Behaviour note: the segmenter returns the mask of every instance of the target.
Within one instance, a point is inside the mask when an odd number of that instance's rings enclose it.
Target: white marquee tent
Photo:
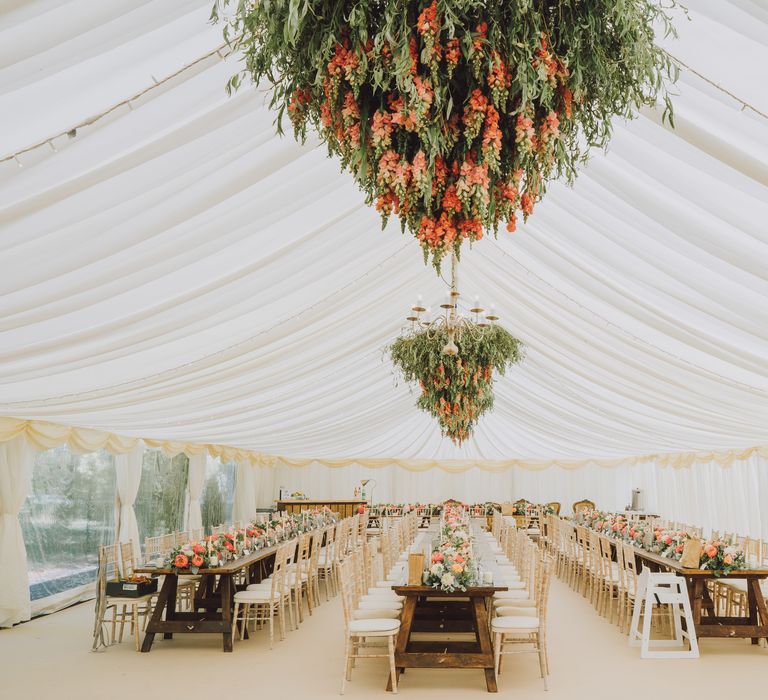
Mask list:
[[[210,0],[37,0],[0,6],[0,220],[0,441],[0,559],[19,562],[17,514],[23,503],[33,453],[67,442],[82,453],[105,447],[131,463],[138,438],[168,451],[232,459],[254,470],[250,507],[269,504],[279,484],[328,497],[346,497],[363,476],[376,479],[376,499],[400,501],[521,497],[569,501],[588,495],[605,507],[622,508],[633,487],[643,488],[648,506],[667,516],[768,536],[768,466],[768,92],[762,69],[768,57],[768,8],[754,0],[694,1],[665,46],[684,66],[674,92],[675,130],[661,124],[661,110],[645,112],[631,123],[617,123],[608,153],[596,153],[573,187],[553,186],[534,216],[515,234],[484,240],[463,256],[459,279],[464,293],[495,304],[505,326],[526,343],[526,360],[497,382],[495,408],[461,449],[442,438],[432,419],[416,410],[412,390],[394,376],[385,352],[417,294],[437,301],[446,286],[421,259],[417,243],[392,224],[385,232],[355,186],[320,146],[277,137],[261,90],[245,88],[228,98],[223,86],[237,65],[222,43],[221,28],[206,24]],[[0,602],[0,618],[23,619],[23,605]],[[131,484],[116,486],[130,505]]]

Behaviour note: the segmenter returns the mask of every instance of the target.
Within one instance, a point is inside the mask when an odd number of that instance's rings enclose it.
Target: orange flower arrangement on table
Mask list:
[[[585,511],[576,516],[575,521],[606,536],[627,542],[637,547],[664,557],[679,561],[683,554],[686,542],[692,538],[686,531],[660,528],[651,529],[648,524],[640,522],[629,523],[623,514],[594,511]],[[745,553],[738,546],[718,540],[709,540],[702,543],[699,568],[716,571],[718,575],[727,575],[732,571],[747,568]]]

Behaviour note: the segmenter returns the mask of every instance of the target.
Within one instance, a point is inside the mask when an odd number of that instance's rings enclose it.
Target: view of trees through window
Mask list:
[[[38,599],[94,581],[96,573],[99,545],[113,543],[115,539],[115,497],[116,491],[114,457],[104,450],[79,455],[65,446],[37,453],[30,492],[19,516],[26,545],[32,599]],[[134,505],[141,539],[183,529],[185,512],[188,471],[188,458],[184,453],[169,457],[160,451],[148,449],[144,451],[141,480]],[[234,463],[223,464],[209,458],[201,505],[207,528],[231,519],[234,488]]]
[[[115,472],[113,455],[103,451],[78,455],[65,446],[38,453],[33,471],[31,489],[19,517],[26,545],[32,599],[38,599],[95,579],[99,545],[113,542],[114,536]]]
[[[143,457],[142,476],[134,507],[136,513],[141,541],[145,538],[181,530],[183,526],[188,469],[188,458],[184,453],[169,457],[159,450],[145,450]]]
[[[234,497],[235,463],[231,462],[223,464],[217,460],[209,458],[207,463],[206,478],[201,498],[201,507],[203,523],[206,534],[210,533],[213,526],[231,521]]]

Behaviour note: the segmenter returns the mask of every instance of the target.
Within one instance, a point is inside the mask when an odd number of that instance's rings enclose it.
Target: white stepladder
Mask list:
[[[635,599],[629,637],[629,645],[641,647],[641,658],[669,658],[682,659],[699,657],[697,638],[685,579],[673,573],[652,573],[645,566],[638,578],[638,588]],[[675,639],[650,640],[653,605],[671,605],[674,621]],[[643,629],[639,629],[641,612],[643,616]],[[689,644],[689,649],[684,649],[686,638]],[[683,631],[682,620],[687,624]]]

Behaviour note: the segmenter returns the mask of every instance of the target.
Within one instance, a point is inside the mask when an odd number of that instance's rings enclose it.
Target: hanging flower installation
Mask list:
[[[494,396],[493,391],[494,371],[502,375],[507,368],[522,358],[521,342],[500,326],[492,326],[481,332],[464,332],[456,339],[457,351],[455,355],[444,354],[444,350],[449,341],[447,330],[421,330],[401,336],[389,347],[392,360],[407,381],[418,381],[421,392],[416,405],[437,419],[443,434],[459,445],[472,433],[480,416],[493,407]]]
[[[522,359],[522,343],[496,323],[499,319],[492,306],[489,313],[479,306],[478,297],[466,316],[459,311],[458,268],[457,255],[451,254],[451,286],[439,308],[445,310],[433,318],[429,318],[429,310],[421,306],[420,297],[407,316],[410,326],[389,348],[391,359],[407,381],[418,381],[421,393],[416,405],[436,417],[443,434],[459,445],[471,435],[480,416],[492,408],[494,397],[493,391],[494,371],[503,375],[508,367]]]
[[[245,76],[272,84],[272,106],[278,109],[278,131],[286,111],[298,139],[305,140],[308,126],[314,127],[344,168],[349,170],[384,220],[395,213],[403,228],[415,235],[438,269],[442,255],[452,250],[458,254],[463,240],[476,241],[503,222],[514,232],[519,211],[527,219],[552,178],[573,179],[576,165],[592,147],[607,144],[613,116],[629,117],[637,106],[654,104],[673,68],[669,58],[654,42],[653,24],[671,33],[669,12],[676,0],[650,0],[498,0],[361,0],[352,4],[341,0],[217,0],[211,17],[225,21],[224,37],[244,55],[245,69],[230,79],[228,88],[238,88]]]

